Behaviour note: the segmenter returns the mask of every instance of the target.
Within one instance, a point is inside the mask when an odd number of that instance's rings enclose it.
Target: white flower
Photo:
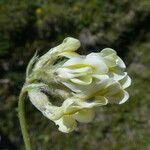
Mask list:
[[[124,62],[118,57],[115,51],[109,48],[105,48],[107,49],[103,49],[100,53],[92,53],[86,56],[81,56],[73,57],[71,58],[67,61],[59,68],[56,71],[61,82],[73,91],[78,93],[80,92],[84,93],[83,92],[88,90],[90,92],[92,87],[93,87],[98,84],[100,86],[107,83],[110,79],[120,83],[123,89],[127,88],[131,84],[131,80],[129,76],[128,77],[127,72],[124,72],[126,67],[125,66]]]
[[[49,99],[46,93],[42,92],[45,91],[39,87],[35,89],[31,89],[28,91],[30,100],[36,108],[42,112],[44,116],[55,122],[55,124],[59,126],[59,130],[65,133],[69,133],[77,128],[77,122],[88,123],[92,121],[95,115],[95,108],[105,105],[109,103],[112,104],[112,103],[121,104],[127,101],[130,95],[124,90],[131,85],[131,80],[126,71],[125,72],[126,67],[124,63],[114,50],[110,48],[104,48],[101,52],[97,53],[91,53],[87,56],[83,55],[80,55],[75,52],[80,46],[80,42],[76,39],[68,37],[63,42],[63,43],[53,48],[48,52],[44,55],[38,59],[33,68],[33,73],[29,76],[32,80],[32,75],[37,78],[36,84],[40,85],[39,81],[47,85],[49,89],[45,90],[51,92],[51,96],[55,96],[60,95],[63,97],[63,103],[59,106],[55,106]],[[62,57],[66,58],[62,62],[54,63]],[[41,72],[45,72],[41,76]]]
[[[54,121],[56,125],[59,125],[59,130],[63,132],[68,133],[72,131],[76,128],[77,123],[76,121],[84,123],[87,123],[92,121],[94,117],[95,113],[93,108],[97,106],[100,106],[105,104],[101,102],[103,101],[94,101],[92,102],[88,101],[86,102],[82,100],[84,99],[79,99],[78,97],[74,97],[66,99],[62,104],[60,107],[52,105],[47,96],[43,92],[33,89],[35,90],[30,90],[28,93],[30,100],[35,107],[40,111],[41,111],[43,115],[49,119]]]

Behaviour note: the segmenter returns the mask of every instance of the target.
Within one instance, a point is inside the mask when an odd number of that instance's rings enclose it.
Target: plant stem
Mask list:
[[[25,117],[25,98],[26,100],[27,90],[26,92],[25,88],[22,88],[21,92],[19,96],[18,108],[19,118],[21,129],[21,130],[23,137],[26,149],[27,150],[32,150],[32,149],[29,136],[27,129],[27,125]]]

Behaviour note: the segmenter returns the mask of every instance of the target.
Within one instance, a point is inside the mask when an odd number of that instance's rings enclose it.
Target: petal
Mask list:
[[[71,115],[75,113],[81,109],[81,107],[80,106],[76,104],[76,102],[78,98],[74,97],[70,98],[69,98],[64,101],[62,105],[63,111],[64,109],[64,114],[67,115]]]
[[[63,64],[63,67],[68,67],[76,65],[80,65],[79,66],[82,64],[85,57],[86,56],[77,56],[79,57],[75,57],[71,58]],[[87,65],[86,64],[86,66],[87,66]],[[82,66],[81,65],[81,67],[82,67]],[[78,68],[79,68],[79,67],[78,66]]]
[[[103,58],[105,59],[104,60],[106,64],[109,68],[117,66],[116,65],[116,59],[112,57],[115,57],[113,56],[107,56]]]
[[[112,67],[116,66],[117,56],[116,50],[115,52],[114,50],[110,48],[107,48],[103,49],[100,53],[100,54],[103,58],[105,62],[107,65],[107,66]]]
[[[63,116],[64,112],[62,108],[60,107],[55,106],[51,105],[48,105],[44,108],[46,109],[42,111],[43,115],[49,119],[52,120],[57,120],[61,118]]]
[[[77,93],[81,93],[79,94],[88,96],[94,93],[105,86],[106,85],[107,85],[109,81],[109,77],[106,75],[101,75],[97,76],[98,75],[94,76],[97,77],[97,78],[93,80],[93,78],[91,84],[88,84],[88,86],[83,85],[79,84],[73,84],[73,83],[69,81],[65,82],[62,82],[64,85],[73,91]]]
[[[61,56],[63,56],[69,58],[80,56],[78,53],[69,51],[65,51],[65,52],[58,54]]]
[[[63,114],[63,109],[60,107],[55,106],[50,103],[48,97],[43,93],[36,90],[31,90],[33,91],[28,92],[30,100],[37,109],[41,111],[44,116],[51,120],[55,120],[60,118]]]
[[[100,53],[100,55],[104,58],[107,65],[111,67],[113,67],[117,65],[119,68],[125,69],[126,67],[125,63],[124,63],[120,57],[118,57],[116,51],[112,50],[114,49],[108,48],[103,49]]]
[[[117,59],[117,66],[120,68],[125,69],[126,67],[125,63],[123,61],[119,56]]]
[[[110,85],[110,79],[106,77],[106,79],[104,76],[104,80],[97,80],[91,84],[91,85],[84,89],[84,92],[82,89],[82,92],[81,96],[82,94],[87,96],[88,97],[93,97],[97,94],[103,89],[105,89],[108,85],[109,83]]]
[[[114,69],[114,72],[110,72],[109,75],[109,77],[116,81],[119,81],[123,79],[127,74],[127,72],[124,72],[120,70],[115,69],[117,70]]]
[[[124,96],[120,102],[118,103],[121,104],[122,104],[126,102],[129,98],[129,96],[128,92],[124,91]]]
[[[92,77],[90,76],[81,76],[81,77],[70,79],[73,83],[83,85],[87,85],[91,84],[92,80]]]
[[[121,91],[113,95],[108,97],[109,104],[110,103],[114,103],[121,104],[127,101],[129,97],[129,95],[126,91],[122,90],[119,90]]]
[[[95,99],[98,103],[99,101],[99,106],[108,104],[108,102],[107,98],[106,98],[103,96],[96,96]]]
[[[122,86],[123,89],[125,89],[131,85],[131,79],[127,74],[123,79],[119,81]]]
[[[74,92],[78,92],[76,93],[82,92],[82,88],[83,90],[82,85],[80,86],[76,85],[69,81],[65,82],[62,82],[62,84],[63,84],[67,87]]]
[[[113,55],[111,54],[116,55],[117,55],[116,51],[110,48],[104,48],[100,53],[100,55],[104,57],[109,55]]]
[[[75,129],[77,126],[77,124],[74,118],[70,115],[64,115],[62,118],[56,121],[55,120],[55,124],[59,126],[59,129],[61,132],[68,133],[74,130],[75,130]]]
[[[74,68],[73,68],[69,70],[73,73],[84,73],[84,74],[88,73],[92,73],[92,68],[89,66],[84,66],[86,67]]]
[[[100,53],[92,53],[88,55],[87,55],[86,59],[84,61],[85,64],[89,64],[94,67],[97,72],[101,74],[107,73],[108,71],[108,67],[107,66],[100,55],[98,54]]]
[[[76,75],[72,73],[72,71],[70,69],[66,68],[59,68],[56,70],[56,74],[61,78],[64,79],[68,79],[76,77]]]
[[[92,73],[92,68],[89,66],[85,66],[87,67],[74,68],[68,67],[70,68],[66,67],[64,67],[57,69],[60,70],[61,70],[65,73],[66,72],[77,75],[77,76],[86,75],[87,75],[88,72],[88,74]]]
[[[80,46],[81,45],[79,40],[71,37],[68,37],[64,39],[62,44],[64,47],[63,51],[76,51]]]
[[[61,78],[66,79],[72,79],[78,77],[84,78],[84,75],[86,78],[87,75],[92,73],[92,68],[90,67],[85,67],[74,69],[76,68],[72,69],[64,67],[61,68],[59,68],[56,70],[56,74]]]
[[[76,51],[80,46],[80,41],[76,39],[71,37],[66,37],[68,38],[65,38],[61,44],[56,47],[53,48],[53,51],[58,52],[72,51]]]
[[[32,91],[28,92],[29,98],[32,103],[38,110],[42,111],[45,107],[47,104],[51,104],[49,101],[48,97],[42,92],[41,92],[38,90],[30,90]]]
[[[115,82],[111,84],[106,88],[106,92],[108,92],[104,94],[109,95],[113,95],[119,92],[121,91],[119,90],[123,90],[122,89],[121,85],[117,82]]]
[[[88,123],[92,121],[94,119],[95,113],[93,110],[94,109],[84,109],[74,114],[73,117],[75,119],[79,122],[84,123]]]
[[[94,99],[94,97],[90,99],[88,99],[85,101],[84,101],[79,100],[81,99],[77,100],[77,104],[83,108],[91,108],[100,106],[108,104],[107,103],[107,99],[105,97],[101,96],[97,97],[95,97]]]
[[[92,76],[97,79],[101,81],[103,81],[109,79],[109,76],[108,75],[104,75],[94,74]]]

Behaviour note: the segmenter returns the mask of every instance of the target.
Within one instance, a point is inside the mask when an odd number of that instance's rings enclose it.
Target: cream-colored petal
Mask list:
[[[80,56],[78,53],[70,51],[66,51],[64,52],[59,54],[59,56],[63,56],[69,58]]]
[[[109,76],[108,75],[104,75],[94,74],[92,76],[100,81],[103,81],[109,79]]]
[[[37,90],[32,90],[29,92],[28,93],[30,100],[37,109],[41,111],[43,115],[47,117],[48,119],[53,120],[58,119],[63,115],[63,111],[61,107],[53,106],[50,102],[47,96],[43,93]]]
[[[91,108],[100,106],[105,105],[107,104],[107,100],[106,98],[101,96],[100,98],[100,96],[95,98],[94,97],[90,99],[82,99],[78,97],[75,97],[69,98],[63,102],[62,107],[64,111],[64,114],[69,115],[75,114],[77,112],[83,109],[87,108]]]
[[[116,55],[117,55],[116,51],[111,48],[104,48],[100,53],[100,55],[104,57],[109,55],[113,55],[111,54]]]
[[[103,49],[100,53],[100,54],[104,60],[107,65],[107,66],[112,67],[116,66],[117,60],[117,56],[116,51],[112,50],[114,49],[108,48]]]
[[[92,69],[89,67],[85,67],[74,69],[76,68],[72,69],[64,67],[61,68],[59,68],[55,71],[58,76],[59,77],[63,79],[73,79],[77,77],[81,78],[85,76],[86,81],[87,79],[86,75],[87,76],[88,75],[89,78],[89,75],[88,74],[91,74],[92,73]]]
[[[82,108],[80,106],[76,104],[76,102],[78,98],[74,97],[72,97],[67,99],[63,102],[62,107],[64,111],[64,114],[67,115],[71,115],[75,113]]]
[[[101,96],[96,96],[98,97],[94,97],[90,99],[85,100],[87,101],[82,101],[79,99],[77,99],[76,103],[83,108],[91,108],[100,106],[108,104],[107,103],[107,99],[105,97]]]
[[[73,83],[83,85],[87,85],[91,84],[92,80],[92,77],[90,76],[80,76],[82,77],[78,77],[76,78],[70,79]]]
[[[109,85],[107,84],[111,84],[109,83],[114,81],[112,81],[108,78],[103,77],[106,79],[102,80],[97,81],[97,80],[91,84],[91,85],[84,89],[84,91],[82,91],[81,96],[82,94],[87,96],[88,97],[96,96],[94,95],[96,94],[103,89],[104,89]]]
[[[83,73],[81,74],[92,73],[92,68],[89,66],[84,66],[86,67],[75,68],[71,69],[70,67],[70,72],[72,73],[76,73],[77,74],[78,73],[79,74]]]
[[[55,71],[58,76],[59,77],[63,79],[68,79],[76,77],[76,75],[72,73],[72,71],[70,69],[66,68],[59,68]]]
[[[75,51],[79,48],[81,44],[79,40],[71,37],[68,37],[64,39],[62,45],[63,43],[64,47],[63,51]]]
[[[108,68],[104,61],[103,60],[98,53],[89,53],[91,54],[87,55],[86,59],[84,61],[85,64],[89,64],[94,67],[96,71],[100,74],[103,74],[108,72]]]
[[[112,80],[118,81],[122,80],[127,74],[127,72],[124,72],[120,70],[114,70],[114,72],[111,72],[108,74],[110,78],[114,79]]]
[[[123,61],[119,56],[117,59],[117,66],[123,69],[127,68],[126,67],[125,63]]]
[[[131,85],[131,79],[127,74],[123,79],[118,82],[121,84],[121,85],[123,89],[125,89]]]
[[[83,59],[84,61],[85,56],[77,56],[79,57],[75,57],[71,58],[63,64],[63,67],[70,67],[76,65],[80,65],[83,64]],[[88,66],[88,65],[87,64],[87,66]],[[79,68],[80,66],[78,67]],[[83,66],[81,66],[81,67],[82,67]],[[77,67],[76,67],[76,68],[77,68]]]
[[[97,78],[93,80],[93,78],[91,83],[92,84],[90,84],[87,86],[79,84],[75,84],[69,81],[63,82],[62,83],[70,89],[75,92],[85,95],[90,95],[98,90],[102,88],[107,84],[108,84],[109,78],[107,75],[101,75],[101,77],[99,76],[97,76]]]
[[[62,132],[67,133],[71,132],[76,129],[77,125],[77,124],[74,118],[70,115],[64,115],[63,117],[56,121],[55,120],[55,124],[59,126],[59,130]]]
[[[81,110],[74,114],[73,117],[75,119],[79,122],[84,123],[89,123],[90,122],[94,119],[95,113],[93,109],[85,109]]]
[[[84,67],[76,68],[70,68],[64,67],[57,69],[59,71],[57,71],[59,75],[62,71],[63,74],[65,72],[73,74],[78,76],[85,75],[92,73],[92,68],[88,66]]]
[[[106,88],[106,92],[108,92],[104,94],[109,95],[113,95],[119,92],[121,92],[119,91],[123,89],[122,88],[120,84],[121,83],[115,82],[111,84]]]
[[[119,104],[123,104],[124,103],[129,99],[129,95],[128,92],[124,91],[124,96],[119,103]]]
[[[108,102],[110,103],[114,103],[121,104],[128,100],[129,96],[129,95],[126,91],[122,90],[119,90],[121,91],[113,95],[108,97]]]
[[[95,99],[99,104],[99,106],[103,105],[107,105],[108,103],[108,99],[106,97],[102,96],[96,96]]]
[[[81,84],[81,86],[74,84],[71,83],[73,82],[67,81],[66,82],[62,82],[62,84],[63,84],[67,87],[74,92],[78,92],[76,93],[82,92],[83,86]]]
[[[28,92],[29,98],[32,103],[38,110],[42,111],[42,110],[46,108],[44,107],[48,104],[51,105],[51,103],[50,103],[48,98],[44,93],[39,91],[40,90],[30,90],[30,92]]]
[[[60,107],[59,107],[52,105],[48,105],[44,108],[46,109],[42,111],[43,115],[49,119],[52,120],[57,120],[63,116],[64,112],[64,110]]]
[[[104,61],[108,67],[115,67],[116,65],[116,59],[112,57],[115,57],[113,56],[106,56],[105,58],[104,56]]]
[[[76,51],[80,46],[80,41],[76,39],[71,37],[66,37],[68,38],[65,38],[61,44],[54,48],[56,49],[52,51],[55,51],[59,52],[62,53],[60,52],[71,51]]]

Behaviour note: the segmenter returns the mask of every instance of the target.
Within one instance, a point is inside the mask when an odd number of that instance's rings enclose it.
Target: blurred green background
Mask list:
[[[87,54],[94,51],[99,51],[105,47],[110,47],[115,49],[120,57],[126,62],[128,72],[132,79],[132,86],[129,88],[130,98],[128,102],[122,105],[109,105],[99,108],[95,120],[89,124],[80,124],[78,130],[69,134],[60,133],[54,123],[47,119],[28,101],[26,107],[27,120],[29,124],[29,130],[33,146],[35,150],[119,150],[150,150],[150,0],[105,0],[54,0],[0,0],[0,150],[6,149],[11,150],[23,150],[24,148],[22,137],[18,120],[17,105],[19,92],[24,82],[26,66],[36,50],[38,50],[42,53],[46,52],[52,47],[58,45],[65,37],[70,36],[80,39],[82,46],[79,51],[82,54]]]

